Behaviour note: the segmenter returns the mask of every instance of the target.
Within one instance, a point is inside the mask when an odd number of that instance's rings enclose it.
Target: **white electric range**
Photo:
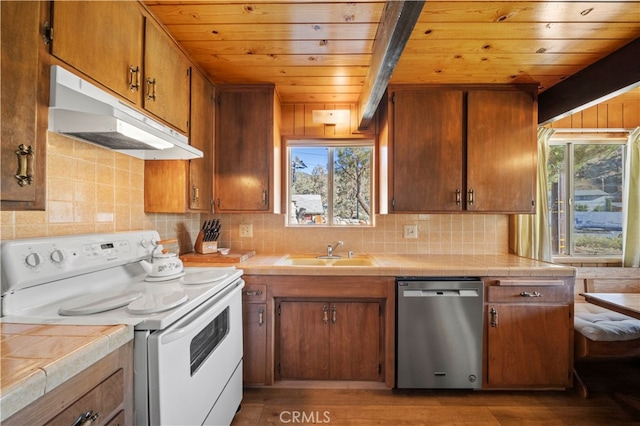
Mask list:
[[[156,243],[160,238],[156,231],[134,231],[121,233],[93,234],[5,241],[1,244],[2,276],[2,322],[92,325],[126,324],[134,326],[134,388],[136,425],[214,425],[229,424],[239,407],[242,397],[242,312],[241,293],[243,286],[242,271],[233,267],[185,268],[183,273],[169,277],[155,278],[147,275],[144,263],[149,260]]]

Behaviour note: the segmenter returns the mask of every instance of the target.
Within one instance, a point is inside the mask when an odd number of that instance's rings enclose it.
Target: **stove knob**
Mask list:
[[[60,249],[56,249],[50,254],[50,258],[53,263],[56,264],[60,264],[64,262],[65,258],[65,257],[63,253]]]
[[[33,252],[29,254],[25,257],[25,262],[29,267],[34,268],[40,265],[41,261],[41,256],[37,253]]]
[[[149,245],[148,241],[146,239],[142,239],[140,243],[140,244],[143,248],[147,248]]]

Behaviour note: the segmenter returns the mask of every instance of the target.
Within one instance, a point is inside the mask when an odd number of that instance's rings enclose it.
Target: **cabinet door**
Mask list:
[[[187,58],[177,47],[174,43],[157,24],[150,19],[146,19],[145,26],[144,90],[144,108],[185,133],[188,131],[190,92],[190,64]]]
[[[332,303],[330,309],[330,318],[331,326],[329,343],[330,351],[330,379],[339,380],[366,380],[373,381],[378,380],[381,375],[380,320],[380,308],[378,302],[346,302],[342,303]]]
[[[298,379],[302,380],[321,379],[329,379],[330,375],[329,357],[330,353],[329,340],[329,302],[292,302],[284,301],[279,304],[279,366],[280,379]]]
[[[267,344],[266,321],[266,304],[243,303],[243,381],[247,384],[266,384],[266,351]]]
[[[517,212],[528,213],[535,212],[536,176],[537,149],[536,144],[536,113],[535,94],[522,90],[473,90],[468,93],[467,167],[467,210],[482,212]]]
[[[187,211],[188,203],[188,176],[189,162],[185,160],[150,160],[145,161],[144,174],[144,211],[148,213],[183,213]]]
[[[488,326],[488,339],[487,382],[490,387],[498,388],[505,387],[570,387],[572,374],[570,364],[572,338],[569,334],[572,329],[572,322],[569,305],[501,304],[488,304],[486,315]]]
[[[137,2],[121,1],[55,1],[53,8],[53,22],[54,38],[52,44],[51,53],[68,64],[133,102],[139,104],[140,96],[143,43],[143,26],[144,20]]]
[[[273,90],[261,88],[237,89],[225,87],[218,91],[217,125],[215,179],[215,188],[216,210],[220,212],[270,212],[270,174],[273,167]]]
[[[463,92],[459,90],[425,90],[397,91],[392,94],[393,130],[391,155],[392,159],[392,170],[390,174],[391,202],[388,211],[399,212],[442,211],[460,211],[463,205],[460,198],[463,187]]]
[[[190,137],[190,144],[203,152],[203,158],[189,160],[189,208],[192,210],[211,211],[213,200],[213,177],[214,133],[214,88],[199,72],[193,71],[191,85],[192,89]]]
[[[1,10],[1,81],[1,163],[1,206],[3,210],[45,210],[45,154],[46,146],[48,83],[49,79],[48,68],[40,58],[44,55],[45,47],[42,41],[40,26],[41,2],[4,1],[0,3]]]

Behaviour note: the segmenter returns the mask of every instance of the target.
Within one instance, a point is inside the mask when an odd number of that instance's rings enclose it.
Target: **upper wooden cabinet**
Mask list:
[[[151,160],[145,162],[145,187],[144,200],[145,212],[182,213],[192,211],[211,212],[213,207],[213,170],[214,124],[215,113],[214,104],[214,87],[199,72],[193,71],[191,86],[191,111],[190,144],[204,153],[202,158],[187,160]]]
[[[275,191],[279,189],[276,183],[277,172],[276,163],[279,159],[275,154],[279,147],[279,140],[276,119],[279,109],[279,103],[273,85],[226,85],[217,87],[217,123],[215,179],[215,209],[219,212],[277,212],[279,207]]]
[[[454,212],[458,211],[528,213],[535,211],[536,150],[536,104],[535,87],[479,87],[443,86],[433,87],[406,86],[390,88],[390,96],[389,212]]]
[[[144,108],[152,113],[177,127],[180,131],[187,132],[189,119],[190,81],[190,63],[185,55],[181,52],[160,27],[147,17],[145,27],[144,88]]]
[[[53,38],[51,52],[56,57],[117,94],[155,115],[185,134],[188,130],[189,104],[189,78],[190,64],[187,58],[165,32],[154,20],[144,14],[137,2],[127,1],[116,2],[100,1],[56,1],[53,5]]]
[[[46,133],[48,122],[48,108],[49,79],[47,61],[42,59],[46,54],[47,49],[41,36],[46,8],[41,9],[42,2],[2,1],[0,5],[1,9],[1,89],[2,94],[1,107],[1,205],[2,210],[45,210]]]
[[[53,55],[130,101],[141,106],[140,97],[142,86],[144,19],[137,2],[126,1],[122,2],[102,1],[55,1],[53,5],[53,39],[51,49]]]

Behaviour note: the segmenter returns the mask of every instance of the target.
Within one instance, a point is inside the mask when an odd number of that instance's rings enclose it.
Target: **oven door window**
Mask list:
[[[190,344],[190,370],[192,377],[206,359],[210,356],[229,333],[229,307],[228,307],[197,334],[192,340]]]

